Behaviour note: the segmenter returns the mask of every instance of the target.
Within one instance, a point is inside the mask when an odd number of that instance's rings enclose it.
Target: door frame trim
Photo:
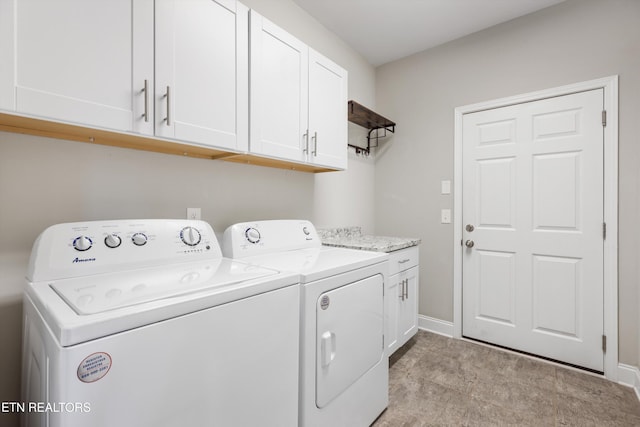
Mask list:
[[[462,339],[462,258],[463,250],[461,246],[463,226],[462,221],[462,119],[465,114],[501,107],[602,88],[604,92],[604,108],[607,112],[607,124],[604,129],[604,220],[607,225],[607,234],[604,243],[603,263],[604,271],[603,310],[604,332],[607,337],[607,350],[604,356],[604,374],[607,379],[617,381],[618,371],[618,232],[618,74],[607,77],[479,103],[457,107],[454,111],[454,197],[453,211],[454,236],[453,307],[454,311],[453,328],[453,338]]]

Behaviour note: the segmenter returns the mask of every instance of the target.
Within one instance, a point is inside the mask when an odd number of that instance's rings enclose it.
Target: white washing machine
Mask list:
[[[223,249],[225,256],[246,261],[254,265],[299,273],[301,282],[300,393],[300,426],[344,426],[353,427],[370,425],[388,405],[388,359],[385,354],[384,335],[384,283],[388,276],[388,258],[386,254],[322,246],[314,226],[309,221],[281,220],[240,223],[227,228],[223,238]]]
[[[178,426],[296,426],[298,422],[299,276],[224,258],[212,228],[206,222],[179,220],[119,220],[61,224],[46,229],[35,242],[30,262],[24,300],[23,370],[22,374],[24,426],[74,427],[79,426],[139,427]]]

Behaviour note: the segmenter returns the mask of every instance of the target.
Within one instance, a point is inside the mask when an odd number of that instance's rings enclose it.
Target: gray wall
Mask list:
[[[253,219],[308,218],[320,226],[358,225],[372,233],[374,226],[373,160],[350,155],[348,171],[314,175],[305,173],[190,158],[0,132],[0,401],[15,401],[19,399],[21,307],[22,286],[28,254],[37,235],[49,225],[62,222],[127,218],[180,218],[186,215],[185,207],[201,207],[203,219],[209,221],[219,233],[234,222]],[[349,97],[371,106],[375,101],[375,71],[361,56],[289,0],[250,0],[245,3],[349,71]],[[364,138],[364,131],[356,126],[349,126],[349,138],[355,141]],[[16,416],[0,413],[0,426],[18,423]]]
[[[376,71],[376,98],[379,112],[398,122],[397,132],[378,155],[376,161],[376,233],[416,235],[424,240],[421,249],[420,314],[448,321],[453,321],[453,226],[440,224],[440,208],[452,208],[453,196],[440,196],[440,180],[453,178],[454,107],[619,74],[619,358],[622,363],[639,366],[639,278],[640,253],[637,241],[640,235],[639,214],[638,162],[640,158],[640,2],[636,0],[569,0],[561,4],[380,67]]]

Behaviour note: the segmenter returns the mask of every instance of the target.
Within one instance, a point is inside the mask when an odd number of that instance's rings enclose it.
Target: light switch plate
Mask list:
[[[443,224],[447,224],[451,223],[451,210],[449,209],[442,209],[441,212],[441,223]]]
[[[441,183],[441,194],[445,195],[446,194],[451,194],[451,181],[449,180],[442,180]]]

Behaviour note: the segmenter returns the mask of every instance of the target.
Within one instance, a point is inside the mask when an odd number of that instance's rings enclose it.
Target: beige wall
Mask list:
[[[304,173],[115,148],[0,132],[0,343],[0,401],[15,401],[19,399],[21,288],[28,254],[35,238],[48,225],[62,222],[122,218],[161,218],[184,217],[186,207],[201,207],[203,219],[209,221],[219,233],[234,222],[253,219],[308,218],[320,226],[359,225],[372,232],[374,225],[373,161],[350,154],[348,171],[316,175]],[[375,71],[363,58],[289,0],[252,0],[245,3],[349,71],[349,97],[372,106],[375,99]],[[364,132],[357,127],[349,127],[349,138],[358,139]],[[0,425],[11,425],[17,419],[0,413]]]
[[[452,208],[453,196],[440,196],[440,180],[453,178],[454,107],[619,74],[619,108],[619,351],[620,362],[639,366],[639,266],[640,253],[637,239],[640,234],[638,215],[640,211],[638,163],[640,155],[640,3],[636,0],[569,0],[564,3],[377,68],[376,91],[378,111],[399,123],[392,142],[387,143],[376,159],[376,232],[383,234],[399,234],[416,235],[422,238],[421,255],[420,314],[448,321],[453,321],[453,226],[440,224],[440,208]]]

